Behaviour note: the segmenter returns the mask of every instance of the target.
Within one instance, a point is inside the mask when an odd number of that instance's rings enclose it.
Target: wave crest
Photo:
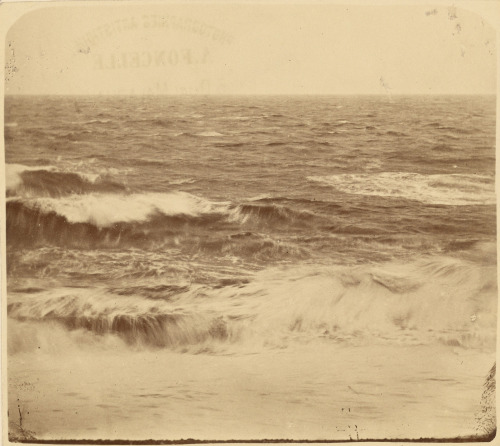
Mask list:
[[[312,212],[305,210],[295,210],[290,207],[278,204],[271,203],[267,203],[263,199],[264,203],[258,203],[242,204],[237,206],[232,210],[231,215],[232,221],[238,221],[242,223],[248,223],[253,222],[266,224],[267,225],[271,223],[282,225],[298,225],[303,226],[315,219],[320,219],[320,217]]]
[[[342,192],[359,195],[402,198],[419,201],[427,204],[444,205],[477,205],[496,204],[494,185],[494,179],[486,176],[459,174],[442,174],[426,175],[415,173],[387,172],[374,174],[342,174],[327,176],[310,176],[308,180],[331,186]]]
[[[148,193],[127,195],[123,194],[99,194],[75,195],[59,198],[40,198],[23,201],[24,206],[45,214],[53,213],[63,217],[70,223],[89,223],[100,228],[110,227],[117,223],[144,222],[156,214],[171,216],[181,215],[190,216],[199,216],[203,214],[222,212],[227,209],[227,205],[222,203],[214,203],[199,197],[183,192],[174,192],[170,193]]]
[[[6,164],[6,189],[7,197],[20,196],[38,196],[59,197],[74,194],[83,194],[99,192],[117,193],[125,191],[126,187],[122,184],[114,181],[106,177],[102,177],[98,174],[88,174],[64,171],[59,170],[53,166],[26,166],[18,164]]]
[[[60,288],[47,291],[30,289],[11,293],[9,297],[8,314],[10,318],[43,322],[58,322],[71,330],[84,329],[97,334],[115,334],[128,343],[170,348],[216,341],[226,344],[248,342],[252,345],[287,346],[298,339],[307,342],[322,340],[328,342],[391,342],[415,344],[440,343],[467,348],[495,349],[497,287],[495,266],[482,266],[449,257],[430,257],[411,263],[386,263],[377,265],[322,267],[316,265],[270,269],[255,274],[252,280],[221,286],[196,285],[155,287],[151,298],[138,294],[136,289],[122,291],[93,288],[82,289]]]
[[[152,301],[147,299],[138,299],[134,296],[121,296],[101,290],[61,288],[38,294],[36,302],[19,300],[8,305],[9,317],[21,322],[25,321],[59,323],[71,331],[83,329],[98,335],[114,334],[130,345],[176,348],[180,346],[199,344],[209,340],[228,341],[231,334],[223,317],[212,311],[201,314],[191,310],[181,310],[165,302]]]

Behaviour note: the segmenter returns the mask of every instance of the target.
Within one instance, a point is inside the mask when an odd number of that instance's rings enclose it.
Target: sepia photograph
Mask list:
[[[2,414],[4,443],[174,444],[237,442],[492,442],[496,434],[497,258],[496,132],[498,2],[435,3],[235,1],[123,2],[23,2],[0,7],[4,39],[2,201]]]

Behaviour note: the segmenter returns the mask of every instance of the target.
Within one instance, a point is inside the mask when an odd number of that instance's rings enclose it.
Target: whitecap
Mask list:
[[[197,216],[208,213],[226,212],[229,204],[212,202],[185,192],[174,192],[170,193],[147,193],[126,195],[114,194],[100,194],[74,195],[58,198],[48,197],[33,199],[24,203],[33,208],[39,209],[45,213],[54,212],[65,217],[71,223],[90,223],[100,227],[108,227],[121,222],[136,222],[145,221],[155,213],[159,213],[170,216],[180,215]]]
[[[192,178],[188,178],[186,179],[182,179],[169,181],[170,186],[171,185],[175,185],[190,184],[194,183],[196,180]]]
[[[460,174],[440,174],[426,175],[417,173],[401,172],[384,172],[378,173],[339,174],[328,176],[310,176],[307,180],[321,183],[325,185],[333,187],[341,192],[359,195],[402,198],[419,201],[427,204],[446,205],[477,205],[496,204],[496,199],[493,178],[487,176]]]
[[[197,136],[208,137],[212,137],[225,136],[220,133],[215,131],[204,131],[206,132],[201,132],[196,134]]]

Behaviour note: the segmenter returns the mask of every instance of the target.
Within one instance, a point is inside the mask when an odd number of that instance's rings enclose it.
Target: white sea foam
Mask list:
[[[219,117],[213,119],[215,120],[222,121],[247,121],[251,119],[251,117],[247,116],[223,116]]]
[[[127,175],[133,169],[127,168],[120,168],[103,166],[98,164],[97,158],[91,158],[76,162],[70,161],[59,160],[58,169],[62,172],[74,173],[84,178],[90,182],[95,183],[99,178],[110,176],[117,176]]]
[[[170,186],[171,185],[175,185],[190,184],[194,183],[196,180],[192,178],[185,178],[187,179],[182,179],[169,181]]]
[[[83,125],[99,123],[100,124],[106,124],[112,121],[111,119],[93,119],[88,121],[87,121],[83,123]],[[78,124],[80,124],[79,122]]]
[[[252,197],[247,200],[250,201],[257,201],[265,199],[269,199],[273,196],[272,195],[268,193],[264,193]]]
[[[220,133],[215,131],[204,131],[206,132],[202,132],[195,134],[198,136],[209,137],[213,137],[224,136]]]
[[[442,174],[426,175],[415,173],[393,172],[381,172],[383,173],[341,174],[326,176],[312,176],[307,179],[333,187],[342,192],[359,195],[403,198],[418,201],[429,204],[454,205],[483,205],[496,203],[494,180],[488,176],[459,174]]]
[[[327,338],[333,341],[371,341],[372,336],[376,336],[379,342],[387,341],[401,343],[449,343],[467,348],[480,346],[491,349],[495,344],[494,328],[496,324],[496,269],[495,265],[483,266],[447,257],[428,257],[409,264],[393,263],[372,265],[324,267],[313,265],[288,268],[273,268],[257,273],[249,283],[235,287],[210,288],[199,285],[184,287],[176,294],[176,299],[153,300],[135,295],[119,296],[103,289],[53,289],[37,293],[36,300],[31,294],[20,293],[10,297],[13,304],[9,312],[10,317],[39,320],[55,318],[72,320],[76,315],[87,321],[94,320],[96,329],[103,329],[101,321],[124,317],[142,321],[143,335],[155,343],[160,335],[168,337],[161,344],[167,346],[188,343],[197,343],[207,338],[198,336],[199,332],[209,332],[214,319],[219,320],[231,340],[247,342],[252,345],[287,346],[297,338],[304,342]],[[159,333],[156,329],[158,324],[165,324],[172,330]],[[168,320],[164,316],[181,317]],[[201,300],[199,296],[211,296]]]
[[[65,217],[70,223],[91,223],[101,227],[108,227],[119,222],[137,222],[144,221],[156,213],[172,216],[178,215],[197,216],[207,213],[224,212],[228,209],[228,204],[211,202],[202,198],[183,192],[174,192],[172,193],[149,193],[126,195],[104,194],[73,195],[60,198],[38,198],[25,203],[30,206],[46,212],[54,212]]]

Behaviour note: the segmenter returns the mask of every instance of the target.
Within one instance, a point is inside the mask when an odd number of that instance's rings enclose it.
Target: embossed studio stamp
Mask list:
[[[234,37],[231,33],[198,19],[180,15],[165,13],[163,14],[140,14],[119,18],[93,27],[75,40],[78,52],[86,56],[94,70],[140,70],[149,72],[148,78],[152,77],[143,88],[143,92],[148,94],[157,93],[207,94],[216,80],[207,77],[202,66],[213,64],[221,55],[219,51],[213,51],[213,47],[224,47],[232,44]],[[133,49],[120,43],[122,38],[128,41],[132,40]],[[136,92],[136,87],[131,87],[130,92]]]

